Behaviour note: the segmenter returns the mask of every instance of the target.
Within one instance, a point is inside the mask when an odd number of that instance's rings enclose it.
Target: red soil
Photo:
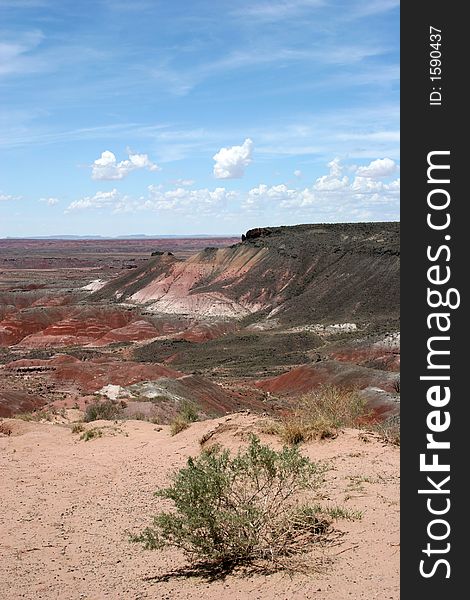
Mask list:
[[[8,314],[0,323],[0,346],[8,346],[16,344],[28,336],[39,332],[56,322],[64,318],[70,310],[63,307],[51,307],[47,309],[41,308],[24,309],[19,312]]]
[[[400,368],[400,355],[398,351],[372,347],[366,348],[358,348],[343,347],[334,350],[328,353],[329,358],[341,362],[346,362],[370,367],[387,371],[399,372]]]
[[[12,370],[42,368],[48,367],[52,370],[48,374],[49,379],[56,383],[72,385],[79,389],[83,394],[92,393],[109,384],[124,386],[143,381],[157,380],[162,377],[178,378],[182,376],[182,373],[158,364],[138,363],[106,357],[85,361],[72,357],[60,355],[49,359],[40,360],[30,359],[24,359],[7,363],[6,368]]]
[[[105,346],[112,343],[119,342],[135,342],[153,338],[162,334],[151,324],[144,320],[137,320],[122,327],[110,330],[100,338],[92,343],[93,346]]]
[[[38,398],[37,395],[29,393],[25,391],[4,388],[0,390],[0,417],[10,417],[16,414],[33,411],[43,405],[45,402]]]
[[[329,384],[349,388],[364,389],[368,387],[379,387],[385,391],[394,392],[393,386],[396,376],[388,373],[355,365],[346,364],[335,361],[330,360],[312,364],[302,365],[280,376],[254,382],[258,388],[280,395],[296,396],[317,388],[322,385]]]

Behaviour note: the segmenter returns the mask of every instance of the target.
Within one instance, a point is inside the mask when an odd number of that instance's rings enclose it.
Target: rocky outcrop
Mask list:
[[[251,240],[270,235],[273,230],[270,228],[256,228],[249,230],[241,237],[242,241]]]

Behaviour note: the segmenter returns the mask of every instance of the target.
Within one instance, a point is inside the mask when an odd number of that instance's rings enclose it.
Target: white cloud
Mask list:
[[[397,170],[397,165],[392,159],[388,158],[378,159],[373,161],[367,166],[363,167],[359,167],[357,171],[357,175],[360,176],[375,179],[392,176]]]
[[[300,177],[298,178],[302,177],[302,171],[298,169],[296,169],[293,173],[295,177]]]
[[[286,221],[294,216],[310,221],[314,220],[337,221],[384,218],[393,219],[398,218],[400,179],[387,182],[357,174],[370,168],[354,166],[351,170],[356,175],[351,179],[343,174],[344,167],[339,159],[335,158],[328,164],[329,170],[328,174],[318,177],[311,187],[300,189],[290,188],[284,184],[269,186],[262,184],[248,191],[243,199],[242,208],[251,213],[261,213],[265,211]],[[372,161],[372,165],[378,161]],[[379,170],[371,170],[375,173]]]
[[[313,187],[315,190],[324,191],[332,191],[344,189],[349,185],[349,178],[346,176],[342,176],[343,167],[337,157],[328,164],[330,174],[318,177]]]
[[[50,206],[51,206],[55,205],[59,203],[59,199],[55,197],[49,197],[47,198],[40,198],[40,200],[38,201],[45,203]]]
[[[210,190],[206,188],[191,190],[185,189],[180,187],[175,190],[162,191],[160,187],[151,185],[148,189],[149,193],[149,198],[138,207],[160,211],[168,210],[185,213],[191,212],[204,213],[214,215],[219,211],[225,209],[231,201],[237,198],[237,193],[221,187]]]
[[[302,207],[302,208],[312,205],[315,199],[313,192],[307,188],[300,190],[288,188],[285,184],[281,184],[273,186],[268,186],[260,183],[259,187],[250,189],[243,203],[243,208],[248,210],[260,207],[273,207],[277,205],[281,208]]]
[[[202,215],[209,219],[240,218],[241,214],[249,214],[251,220],[269,216],[269,221],[287,224],[298,222],[335,222],[365,220],[391,220],[398,219],[400,180],[391,178],[383,180],[358,174],[377,170],[368,171],[377,161],[366,166],[343,164],[338,157],[328,163],[327,173],[318,177],[310,186],[298,187],[281,183],[274,185],[259,184],[245,192],[228,190],[224,187],[192,189],[181,185],[174,189],[167,189],[161,184],[148,186],[147,193],[139,197],[132,197],[121,194],[115,189],[82,198],[71,203],[66,212],[89,209],[106,209],[111,213],[154,211],[163,215],[167,213],[181,221],[190,220]],[[350,175],[343,175],[346,170]]]
[[[111,207],[115,208],[116,203],[120,200],[120,196],[116,188],[112,190],[104,192],[103,191],[99,191],[92,196],[87,196],[78,200],[74,201],[67,207],[66,212],[71,212],[71,211],[88,209],[105,208]]]
[[[22,199],[22,196],[16,196],[9,194],[7,194],[0,192],[0,201],[13,201]]]
[[[233,146],[229,148],[222,147],[213,157],[216,162],[213,170],[215,178],[220,179],[226,179],[241,178],[244,174],[245,169],[252,161],[251,157],[253,144],[252,140],[247,138],[241,146]]]
[[[150,171],[156,171],[161,169],[150,160],[147,154],[135,154],[129,153],[129,159],[118,162],[113,152],[107,150],[101,153],[101,157],[95,160],[92,166],[92,179],[97,180],[120,180],[127,176],[130,172],[140,169],[146,169]]]
[[[195,180],[191,179],[175,179],[177,180],[172,180],[171,183],[178,186],[188,187],[193,185],[195,182]]]

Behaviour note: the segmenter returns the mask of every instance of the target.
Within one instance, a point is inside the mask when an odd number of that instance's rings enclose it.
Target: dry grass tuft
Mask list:
[[[279,425],[279,433],[283,441],[288,444],[293,445],[313,439],[322,439],[335,437],[341,428],[358,426],[360,420],[367,416],[365,402],[356,391],[347,390],[334,386],[324,386],[301,397],[291,413],[283,418]]]
[[[173,436],[186,429],[190,426],[190,422],[186,419],[180,415],[177,415],[170,425],[170,434]]]

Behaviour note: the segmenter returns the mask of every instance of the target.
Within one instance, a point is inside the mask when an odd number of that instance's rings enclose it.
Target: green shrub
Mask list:
[[[106,400],[102,401],[97,401],[93,402],[86,407],[85,412],[84,421],[89,422],[97,420],[113,420],[117,418],[121,412],[120,408],[117,404],[110,400]]]
[[[248,449],[231,458],[229,451],[215,447],[201,453],[198,458],[189,458],[186,466],[174,474],[171,486],[157,491],[156,496],[173,501],[173,512],[162,512],[153,518],[153,524],[132,540],[143,543],[146,548],[155,549],[171,546],[182,549],[190,559],[228,566],[261,559],[276,563],[282,557],[296,553],[325,533],[329,524],[323,519],[299,510],[298,495],[301,490],[317,488],[323,480],[324,468],[301,456],[297,448],[286,448],[277,452],[261,444],[257,437],[252,436]]]

